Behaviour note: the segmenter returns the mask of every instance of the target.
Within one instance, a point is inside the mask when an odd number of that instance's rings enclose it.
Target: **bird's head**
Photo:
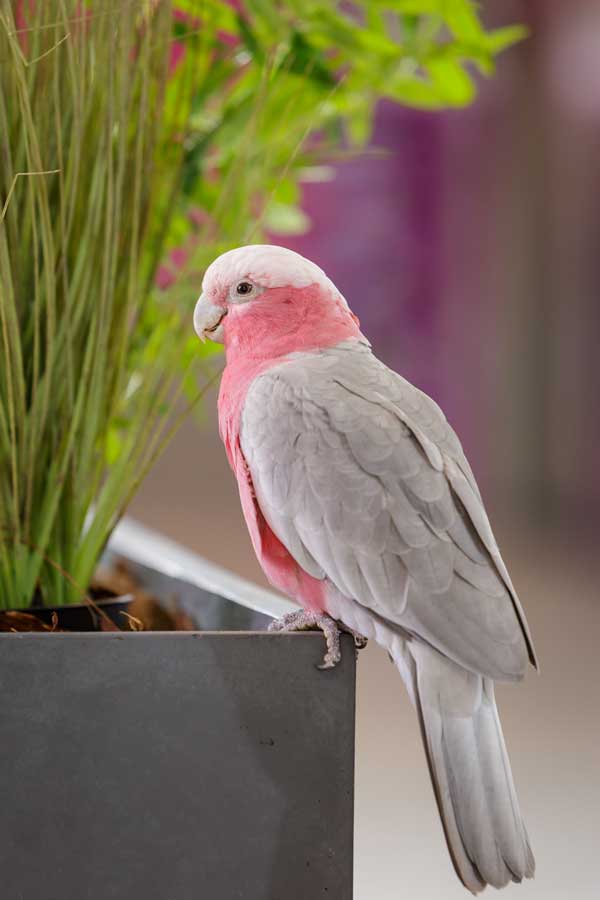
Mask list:
[[[248,245],[227,252],[220,256],[208,267],[203,280],[202,293],[195,307],[194,326],[199,337],[225,344],[227,355],[243,353],[262,357],[277,356],[296,351],[327,347],[344,340],[361,337],[358,321],[333,283],[318,266],[295,252],[279,246],[265,245]]]

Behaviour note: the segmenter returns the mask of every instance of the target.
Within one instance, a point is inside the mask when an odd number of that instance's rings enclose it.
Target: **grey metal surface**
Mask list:
[[[116,527],[109,543],[105,561],[121,556],[127,558],[131,568],[143,584],[166,601],[175,594],[179,603],[202,629],[235,630],[243,629],[250,630],[263,627],[272,619],[298,608],[284,597],[258,586],[203,558],[188,549],[131,519],[126,517]]]
[[[106,553],[103,561],[110,564],[111,560],[119,558],[126,561],[128,569],[143,588],[151,594],[166,608],[183,610],[200,631],[250,631],[266,629],[273,617],[232,600],[215,591],[200,587],[185,577],[175,577],[160,569],[161,561],[158,557],[155,566],[145,565],[136,561],[124,553]],[[297,608],[290,604],[291,609]]]
[[[323,639],[318,633],[270,634],[141,633],[112,634],[0,634],[0,740],[3,752],[0,773],[0,895],[3,900],[200,900],[352,900],[352,873],[355,654],[351,638],[344,636],[342,664],[324,673],[314,667],[322,659]]]

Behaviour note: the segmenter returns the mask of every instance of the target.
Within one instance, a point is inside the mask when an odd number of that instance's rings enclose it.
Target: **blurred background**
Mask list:
[[[528,615],[542,666],[540,677],[532,672],[522,686],[499,688],[500,707],[519,792],[539,867],[535,882],[507,888],[505,897],[552,898],[598,898],[600,881],[596,860],[600,830],[600,555],[597,547],[600,519],[599,414],[600,265],[597,245],[600,221],[600,3],[590,0],[483,0],[484,17],[491,26],[522,20],[532,29],[530,38],[501,56],[496,77],[482,84],[478,101],[469,109],[440,113],[419,112],[381,103],[370,153],[335,164],[334,181],[305,185],[303,206],[313,225],[307,235],[285,242],[321,265],[345,294],[379,357],[438,400],[459,434],[480,483],[499,542]],[[358,690],[356,830],[356,899],[463,898],[446,853],[413,711],[385,654],[370,645],[360,656]],[[189,421],[146,481],[131,508],[133,516],[259,584],[265,583],[245,529],[235,486],[217,435],[214,391],[206,400],[203,426]]]

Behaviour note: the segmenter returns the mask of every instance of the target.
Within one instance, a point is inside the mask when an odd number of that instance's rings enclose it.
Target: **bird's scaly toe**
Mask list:
[[[313,612],[308,610],[299,610],[287,614],[271,622],[268,627],[271,632],[289,632],[317,628],[322,631],[326,641],[327,650],[322,663],[317,668],[325,670],[335,667],[341,661],[340,638],[340,630],[336,622],[327,615]],[[360,636],[352,633],[355,639],[365,640]]]

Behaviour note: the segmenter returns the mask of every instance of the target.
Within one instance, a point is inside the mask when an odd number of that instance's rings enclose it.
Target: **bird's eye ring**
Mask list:
[[[241,281],[243,282],[238,283],[236,287],[236,293],[239,295],[247,295],[251,292],[253,287],[251,283],[246,281]]]

